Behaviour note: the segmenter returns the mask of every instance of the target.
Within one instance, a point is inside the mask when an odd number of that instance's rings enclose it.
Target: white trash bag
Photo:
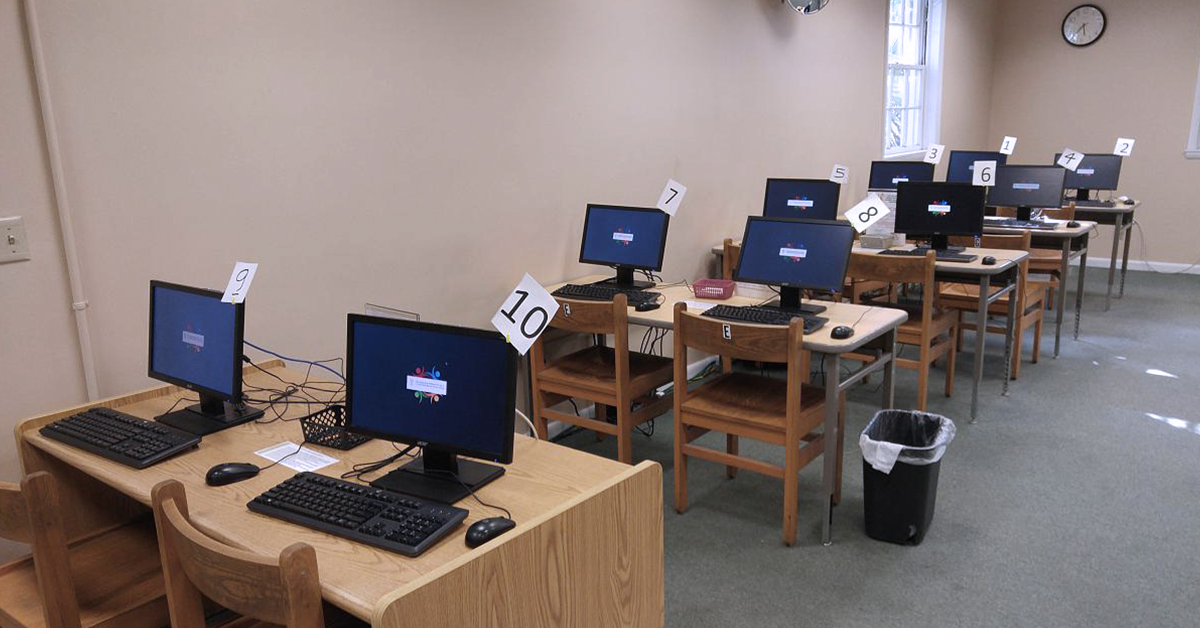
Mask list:
[[[954,438],[956,431],[953,421],[941,415],[909,410],[882,410],[875,415],[860,435],[859,444],[865,460],[875,469],[889,475],[896,462],[919,466],[931,465],[941,460],[947,446]]]

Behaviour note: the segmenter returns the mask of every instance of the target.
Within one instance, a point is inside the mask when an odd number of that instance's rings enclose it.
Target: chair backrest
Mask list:
[[[788,327],[769,325],[747,324],[705,317],[688,312],[685,303],[676,303],[674,314],[674,330],[676,344],[729,358],[775,363],[788,362],[792,359],[799,360],[803,336],[803,320],[795,317]]]
[[[324,628],[324,622],[315,551],[307,544],[298,543],[285,548],[277,559],[270,559],[229,547],[200,532],[191,524],[184,488],[178,481],[166,480],[152,489],[152,500],[172,626],[176,628],[205,628],[205,616],[202,596],[206,596],[218,604],[247,617],[292,628]]]
[[[723,242],[722,271],[722,278],[726,280],[733,280],[738,260],[740,256],[741,246],[733,243],[732,239],[726,238]]]
[[[556,297],[559,308],[549,326],[573,332],[596,334],[614,334],[621,329],[627,329],[628,322],[627,297],[623,294],[617,294],[611,302],[605,301],[576,300]]]
[[[855,279],[876,280],[886,281],[890,284],[920,284],[922,289],[922,302],[921,306],[922,322],[927,323],[931,321],[936,303],[936,288],[934,277],[936,260],[935,253],[931,250],[923,257],[888,256],[871,253],[852,253],[847,268],[847,276]]]
[[[1028,251],[1031,244],[1031,232],[1025,230],[1020,234],[984,234],[980,237],[979,246],[983,248]],[[962,246],[974,246],[974,238],[969,236],[953,236],[948,239],[951,244]]]
[[[0,482],[0,538],[30,544],[47,628],[77,628],[81,625],[74,581],[71,571],[66,536],[62,523],[56,485],[52,476],[44,472],[36,472],[23,478],[19,487]]]
[[[1042,216],[1048,218],[1069,221],[1074,219],[1076,204],[1073,199],[1067,206],[1056,208],[1042,208]],[[1008,218],[1013,218],[1017,216],[1017,208],[1013,207],[996,207],[996,215]]]

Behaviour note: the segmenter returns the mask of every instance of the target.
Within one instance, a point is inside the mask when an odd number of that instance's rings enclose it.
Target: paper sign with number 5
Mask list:
[[[1057,164],[1073,172],[1075,172],[1082,160],[1083,154],[1066,147],[1062,152]]]
[[[871,193],[862,201],[846,212],[845,217],[859,233],[863,233],[868,228],[891,212],[887,206],[877,194]]]
[[[849,168],[841,164],[835,164],[831,172],[829,179],[831,181],[843,185],[847,184],[849,173]]]
[[[973,178],[972,183],[976,186],[990,187],[995,185],[995,178],[997,162],[992,159],[987,161],[975,161],[973,165]]]
[[[936,144],[932,144],[928,149],[923,160],[927,163],[938,164],[942,158],[945,149],[945,145]]]
[[[508,342],[524,355],[553,319],[559,308],[558,302],[539,283],[526,273],[521,281],[505,300],[500,309],[493,317],[491,322],[496,329],[505,335]]]
[[[1130,156],[1132,152],[1135,140],[1130,138],[1118,138],[1112,154],[1126,157]]]
[[[258,263],[247,263],[238,261],[235,266],[221,301],[235,304],[244,302],[256,273]]]
[[[687,187],[670,178],[660,197],[657,208],[672,216],[676,214],[683,199],[687,191]]]

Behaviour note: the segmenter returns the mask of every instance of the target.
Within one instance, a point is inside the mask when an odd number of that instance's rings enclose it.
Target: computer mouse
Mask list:
[[[1081,225],[1078,221],[1072,220],[1067,223],[1067,227],[1072,228],[1077,228]]]
[[[1125,204],[1131,205],[1135,203],[1135,200],[1127,197],[1123,199]]]
[[[659,308],[661,304],[656,301],[654,302],[646,302],[640,303],[635,306],[635,311],[640,312],[652,311]]]
[[[846,339],[852,337],[854,333],[854,328],[847,326],[835,326],[831,332],[831,337],[834,339]]]
[[[242,481],[256,476],[260,470],[259,466],[249,463],[221,463],[210,468],[206,475],[206,483],[210,486],[222,486]]]
[[[479,521],[471,525],[468,529],[465,538],[466,545],[471,548],[476,548],[516,527],[516,521],[503,517],[491,517]]]
[[[984,256],[980,262],[984,265],[995,265],[997,261],[995,257],[991,256]]]

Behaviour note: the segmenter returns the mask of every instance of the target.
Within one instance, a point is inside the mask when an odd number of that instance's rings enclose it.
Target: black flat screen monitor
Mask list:
[[[1122,160],[1121,155],[1105,154],[1085,154],[1082,158],[1075,171],[1066,170],[1064,184],[1065,188],[1076,190],[1076,198],[1080,200],[1089,199],[1091,190],[1117,190]],[[1054,164],[1061,158],[1061,153],[1055,153]]]
[[[829,220],[836,220],[838,211],[840,184],[832,181],[819,179],[789,179],[773,178],[767,180],[763,211],[763,216],[773,218],[791,218]]]
[[[634,270],[660,271],[662,267],[669,220],[669,214],[655,208],[626,207],[588,204],[586,213],[579,259],[580,263],[614,266],[617,271],[616,277],[600,282],[630,288],[643,288],[652,287],[653,283],[633,280]]]
[[[840,292],[843,288],[846,270],[854,238],[854,230],[847,222],[748,217],[735,277],[737,281],[781,286],[781,300],[772,307],[809,314],[824,311],[824,306],[800,303],[800,289]]]
[[[932,248],[943,250],[948,249],[947,236],[956,235],[974,236],[982,233],[985,202],[985,188],[966,183],[910,183],[902,183],[897,191],[896,231],[909,235],[927,236],[932,239]]]
[[[1009,165],[997,168],[995,185],[990,189],[987,205],[997,207],[1017,207],[1017,219],[1028,221],[1031,217],[1033,208],[1058,208],[1062,202],[1066,169],[1056,166]]]
[[[899,184],[905,182],[928,182],[933,180],[934,174],[934,164],[918,161],[873,161],[871,167],[869,189],[874,190],[896,190]]]
[[[499,332],[355,314],[348,314],[346,412],[349,431],[424,448],[421,457],[371,483],[375,486],[451,504],[470,494],[463,484],[474,490],[505,473],[502,467],[457,458],[462,455],[506,464],[512,462],[517,359],[517,353]]]
[[[243,343],[245,304],[222,303],[223,292],[153,280],[150,284],[148,375],[155,379],[177,385],[198,393],[200,403],[159,416],[158,421],[198,435],[208,434],[263,416],[263,410],[246,407],[242,402]]]
[[[1007,155],[994,151],[966,151],[954,150],[950,153],[946,178],[946,182],[959,183],[973,183],[974,163],[978,161],[995,161],[998,167],[1006,164]]]

